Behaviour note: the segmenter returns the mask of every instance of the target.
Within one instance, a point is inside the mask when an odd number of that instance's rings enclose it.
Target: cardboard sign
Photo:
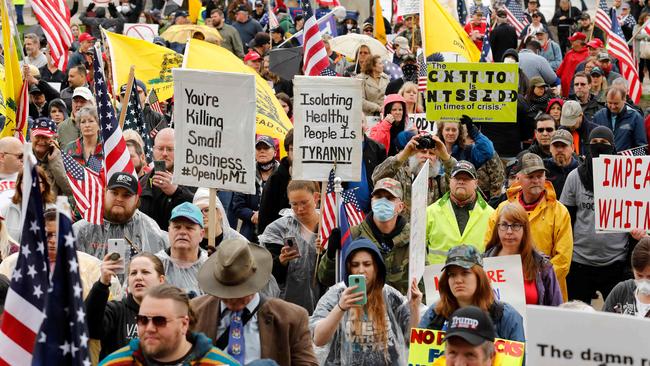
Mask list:
[[[158,36],[158,32],[159,24],[129,23],[125,23],[124,26],[123,33],[124,35],[152,42],[154,37]]]
[[[650,365],[650,351],[648,339],[650,332],[650,321],[632,316],[601,312],[589,312],[551,307],[527,305],[529,330],[527,334],[527,365],[555,365],[559,366],[584,365]]]
[[[416,114],[409,114],[408,119],[405,126],[405,130],[408,130],[414,128],[421,132],[426,132],[434,136],[437,132],[437,125],[435,121],[428,121],[425,113],[418,113]]]
[[[216,188],[238,192],[254,194],[256,173],[254,156],[256,95],[255,76],[248,74],[243,74],[182,69],[173,69],[175,104],[174,112],[175,128],[175,136],[174,183],[197,187]]]
[[[458,121],[462,115],[468,115],[476,122],[516,122],[518,79],[518,64],[488,63],[471,63],[449,62],[447,63],[429,63],[426,98],[427,108],[427,119],[431,121]]]
[[[109,3],[113,3],[117,5],[119,3],[115,0],[83,0],[83,6],[86,7],[92,3],[96,4],[95,5],[95,7],[107,7]]]
[[[294,151],[292,179],[322,181],[327,181],[330,170],[335,167],[335,175],[345,181],[359,181],[361,177],[362,136],[361,123],[362,114],[361,107],[362,100],[361,87],[361,80],[352,78],[296,76],[294,80]]]
[[[505,302],[513,306],[524,319],[524,324],[526,324],[526,306],[523,275],[521,260],[520,255],[508,255],[510,256],[489,257],[483,259],[483,267],[491,283],[495,298],[500,301]],[[425,267],[424,280],[427,305],[430,306],[439,300],[440,296],[438,291],[440,278],[444,264],[433,264]]]
[[[426,216],[429,172],[429,160],[427,159],[412,184],[411,197],[411,211],[410,240],[409,263],[409,281],[415,278],[418,284],[424,273],[426,253],[426,234],[427,214]],[[410,292],[410,284],[409,286],[409,294]]]
[[[597,231],[627,232],[636,229],[650,231],[650,156],[625,156],[614,155],[610,156],[604,156],[594,159],[593,166],[595,223]]]
[[[436,330],[412,328],[410,337],[409,356],[408,361],[409,365],[434,365],[445,365],[443,361],[445,348],[444,338],[445,332]],[[525,343],[497,338],[495,338],[494,346],[496,352],[493,366],[521,366],[523,363],[525,347]]]
[[[420,8],[420,1],[418,0],[398,0],[397,13],[398,16],[408,15],[413,14],[419,14]]]

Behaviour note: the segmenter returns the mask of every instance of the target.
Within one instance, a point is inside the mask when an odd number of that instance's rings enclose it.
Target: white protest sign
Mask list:
[[[86,7],[92,3],[96,4],[95,5],[95,7],[107,7],[109,3],[113,3],[115,4],[119,3],[115,0],[84,0],[83,2],[83,6]]]
[[[526,322],[526,306],[522,265],[520,255],[509,255],[507,256],[489,257],[483,259],[483,267],[490,281],[496,300],[508,303],[513,306]],[[432,305],[441,298],[438,291],[439,285],[439,279],[442,273],[443,264],[433,264],[425,267],[424,280],[427,305]]]
[[[254,155],[256,108],[256,88],[254,75],[233,73],[179,69],[173,69],[175,104],[174,112],[175,134],[174,183],[190,186],[222,189],[237,192],[254,194],[256,172]]]
[[[409,114],[405,126],[405,130],[408,130],[414,128],[421,132],[426,132],[434,136],[437,132],[437,124],[433,121],[428,121],[426,117],[426,113],[418,113],[416,114]]]
[[[414,14],[419,14],[420,10],[420,0],[398,0],[397,15],[400,16]]]
[[[335,175],[345,181],[360,182],[361,176],[362,136],[361,124],[362,106],[361,80],[353,78],[295,76],[294,81],[294,151],[292,179],[322,181],[327,181],[331,169],[336,165]]]
[[[125,23],[124,26],[123,33],[124,35],[152,42],[154,37],[158,36],[158,32],[159,24],[129,23]]]
[[[427,214],[426,216],[429,172],[429,162],[428,158],[412,184],[411,197],[411,213],[409,263],[409,283],[414,277],[418,283],[425,271],[426,246],[426,228]]]
[[[618,314],[601,312],[591,312],[533,305],[527,305],[528,325],[526,344],[528,365],[552,365],[556,366],[587,365],[633,365],[646,366],[650,365],[650,344],[648,336],[650,332],[650,320]]]
[[[629,232],[633,229],[640,229],[650,232],[650,156],[633,156],[605,155],[593,160],[593,166],[595,223],[597,231]]]

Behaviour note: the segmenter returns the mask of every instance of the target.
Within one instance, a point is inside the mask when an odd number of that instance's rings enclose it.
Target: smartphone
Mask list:
[[[166,168],[165,161],[157,160],[158,161],[154,161],[154,173],[157,172],[162,172],[166,171]]]
[[[125,258],[127,249],[125,239],[108,239],[108,246],[107,253],[112,255],[111,259],[116,260]],[[115,273],[125,273],[123,268],[120,270],[115,271]]]
[[[349,287],[355,286],[359,286],[352,292],[357,293],[363,293],[363,299],[354,303],[357,305],[364,305],[367,303],[366,280],[364,275],[349,275],[348,281]]]
[[[294,237],[287,237],[283,239],[284,245],[289,247],[292,250],[300,254],[299,251],[298,246]]]

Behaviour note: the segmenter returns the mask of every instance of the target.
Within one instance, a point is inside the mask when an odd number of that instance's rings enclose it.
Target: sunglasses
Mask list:
[[[168,319],[163,316],[151,316],[137,315],[136,317],[137,325],[145,327],[149,324],[149,320],[157,328],[162,328],[166,327],[167,323],[177,319],[184,318],[185,316],[178,317],[173,319]]]
[[[548,128],[538,128],[535,130],[539,133],[548,132],[546,133],[551,133],[555,131],[555,128],[551,127],[546,127]]]
[[[5,154],[11,155],[15,156],[18,160],[23,160],[24,155],[22,154],[24,153],[18,153],[2,152]]]
[[[589,84],[586,83],[574,83],[574,86],[585,86]]]

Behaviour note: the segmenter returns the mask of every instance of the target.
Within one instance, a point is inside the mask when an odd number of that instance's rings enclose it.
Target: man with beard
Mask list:
[[[153,219],[138,210],[138,182],[136,178],[126,172],[119,172],[112,175],[108,182],[104,197],[104,219],[103,224],[97,225],[84,220],[77,221],[73,226],[78,245],[81,250],[98,258],[103,259],[107,252],[107,239],[125,239],[127,249],[124,254],[124,265],[127,269],[131,257],[140,252],[156,253],[168,247],[168,238]]]
[[[518,203],[527,211],[530,224],[530,230],[533,241],[536,245],[536,249],[550,257],[565,301],[567,300],[566,277],[570,266],[573,248],[572,232],[569,214],[565,206],[558,200],[552,184],[546,180],[546,169],[542,160],[537,154],[527,153],[521,157],[521,168],[518,174],[518,184],[514,184],[507,192],[508,200],[500,204],[497,209],[490,218],[487,233],[491,233],[499,217],[501,208],[509,202]],[[491,236],[487,235],[485,241],[489,240]]]
[[[590,132],[585,161],[568,175],[564,190],[560,199],[566,206],[570,215],[573,229],[573,238],[574,242],[571,269],[567,277],[568,295],[570,300],[580,300],[588,304],[598,290],[605,299],[616,284],[626,279],[626,271],[627,251],[629,247],[633,247],[646,233],[641,230],[633,230],[628,233],[596,233],[595,229],[593,160],[602,155],[615,155],[614,135],[610,129],[604,126],[598,126]]]
[[[233,193],[231,208],[236,218],[242,223],[239,231],[246,239],[252,242],[257,242],[258,233],[257,228],[259,221],[259,211],[262,192],[267,181],[279,166],[279,162],[275,161],[275,144],[274,139],[268,136],[261,135],[257,137],[255,146],[256,174],[256,194]]]
[[[165,171],[158,171],[154,170],[140,178],[140,187],[142,187],[142,191],[140,199],[140,210],[147,215],[155,220],[159,227],[163,230],[167,231],[170,217],[172,209],[184,202],[192,202],[196,188],[173,184],[172,179],[174,168],[174,147],[175,143],[174,132],[173,128],[164,128],[155,137],[153,149],[153,155],[154,161],[165,161]]]
[[[412,183],[426,161],[429,160],[429,172],[427,205],[436,201],[447,192],[449,184],[449,174],[457,161],[447,151],[445,146],[436,135],[428,135],[436,144],[435,148],[431,149],[418,148],[418,141],[421,135],[414,136],[408,132],[404,132],[399,135],[398,139],[408,136],[412,136],[402,151],[396,155],[387,158],[375,168],[372,177],[375,182],[383,178],[391,178],[401,183],[404,194],[403,203],[405,207],[400,215],[408,221],[410,220],[411,195]],[[440,169],[444,164],[444,170]]]
[[[192,332],[195,315],[190,306],[188,296],[180,289],[172,285],[164,284],[150,289],[141,302],[137,317],[138,333],[138,338],[134,339],[126,346],[112,353],[102,361],[102,365],[109,366],[116,366],[125,364],[154,365],[187,365],[191,364],[204,365],[240,365],[236,361],[219,349],[213,346],[210,338],[201,333]]]
[[[561,196],[566,179],[570,172],[578,166],[578,162],[573,154],[573,138],[570,132],[563,129],[561,129],[554,132],[551,138],[551,143],[550,150],[552,157],[544,160],[544,164],[547,171],[547,180],[552,183],[557,195]]]
[[[458,245],[468,243],[475,246],[482,252],[484,251],[483,241],[490,216],[495,210],[488,205],[484,198],[478,191],[477,173],[475,167],[469,161],[460,160],[451,170],[450,191],[427,208],[427,227],[426,232],[429,264],[444,263],[449,249]]]

